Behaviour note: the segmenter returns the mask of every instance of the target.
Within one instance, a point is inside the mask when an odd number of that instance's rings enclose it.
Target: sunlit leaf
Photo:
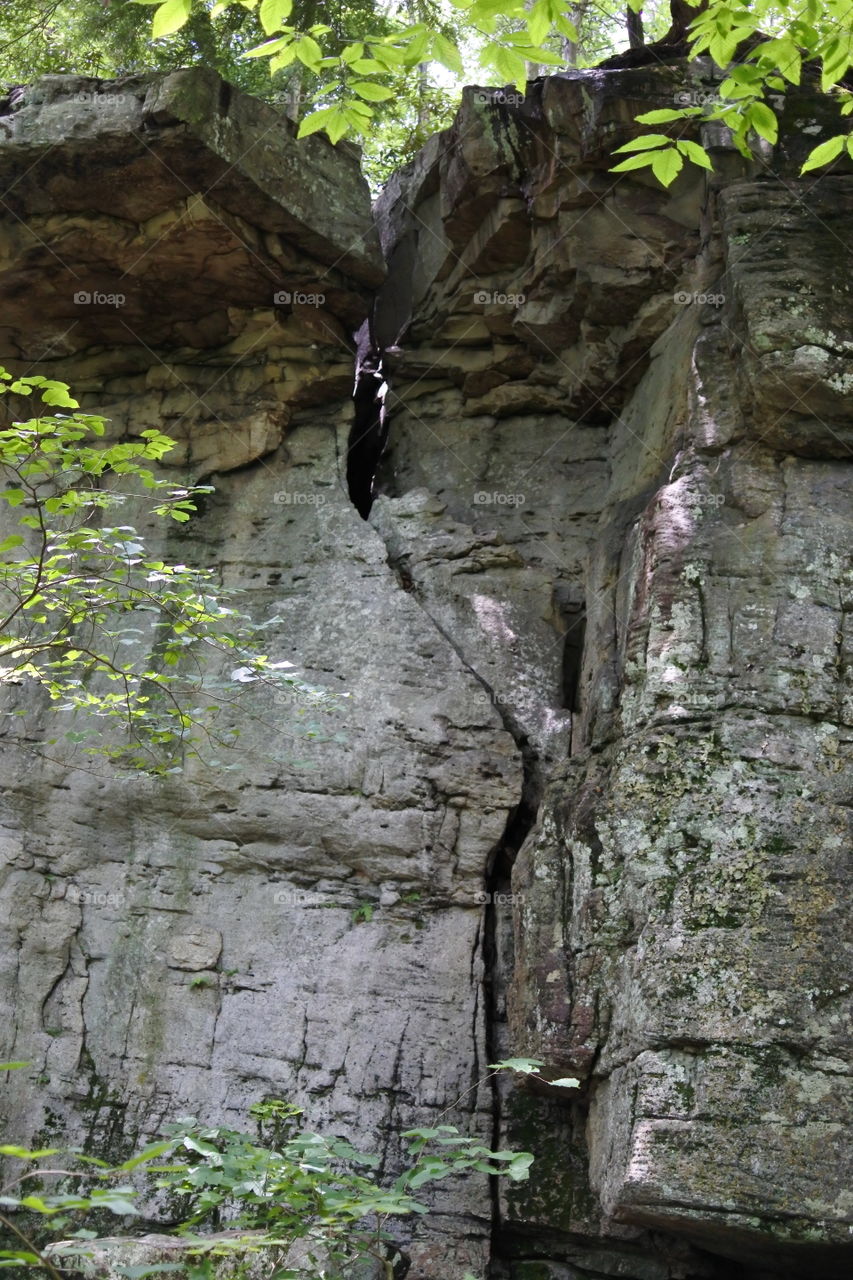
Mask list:
[[[152,37],[155,39],[167,36],[183,27],[190,15],[193,0],[164,0],[154,15],[152,25]]]
[[[810,153],[801,169],[801,174],[821,167],[837,158],[845,148],[845,144],[849,147],[853,139],[848,139],[843,135],[837,135],[814,148]]]
[[[258,12],[260,21],[265,33],[270,34],[279,29],[290,15],[293,5],[293,0],[261,0]]]

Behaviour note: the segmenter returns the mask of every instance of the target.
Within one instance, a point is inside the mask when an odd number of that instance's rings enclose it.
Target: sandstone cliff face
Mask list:
[[[7,209],[0,232],[3,363],[62,376],[126,431],[157,424],[184,442],[183,466],[217,485],[207,510],[166,547],[242,587],[254,616],[274,619],[269,648],[342,699],[317,714],[317,738],[302,736],[295,707],[246,694],[239,707],[243,749],[221,765],[194,760],[174,782],[123,782],[30,752],[38,727],[4,735],[3,1057],[36,1064],[4,1090],[4,1133],[76,1136],[118,1151],[182,1112],[239,1124],[249,1103],[276,1094],[309,1103],[311,1117],[397,1158],[395,1132],[440,1115],[505,1051],[543,1057],[546,1077],[578,1075],[584,1086],[569,1104],[553,1090],[475,1089],[450,1118],[538,1153],[530,1185],[496,1201],[485,1184],[439,1191],[439,1213],[409,1246],[413,1279],[458,1280],[466,1270],[518,1280],[845,1275],[849,1259],[849,977],[844,892],[850,836],[851,359],[850,223],[853,177],[795,178],[822,119],[818,101],[796,98],[781,147],[748,170],[720,144],[718,178],[687,173],[668,194],[630,173],[616,181],[606,170],[636,111],[672,104],[688,73],[663,69],[549,78],[520,98],[467,89],[456,123],[388,184],[372,222],[355,155],[317,139],[297,146],[284,119],[197,71],[107,85],[68,77],[44,79],[0,122]],[[389,351],[391,434],[369,520],[361,520],[345,488],[354,330],[372,308],[376,339]],[[125,296],[122,305],[73,301],[78,294]]]

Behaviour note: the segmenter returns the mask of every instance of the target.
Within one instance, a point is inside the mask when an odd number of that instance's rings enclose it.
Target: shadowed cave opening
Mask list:
[[[375,496],[374,483],[380,460],[387,442],[388,428],[386,401],[388,386],[383,370],[381,354],[372,348],[357,364],[353,395],[353,419],[347,443],[346,482],[349,497],[363,519],[368,520]]]

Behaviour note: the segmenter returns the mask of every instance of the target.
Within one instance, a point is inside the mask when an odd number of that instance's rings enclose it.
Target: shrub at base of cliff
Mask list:
[[[143,1280],[149,1276],[179,1272],[190,1280],[252,1280],[274,1267],[276,1280],[298,1280],[309,1273],[330,1280],[393,1280],[407,1269],[388,1227],[390,1219],[431,1211],[415,1194],[430,1183],[474,1172],[522,1181],[534,1159],[528,1152],[494,1151],[449,1125],[405,1131],[410,1163],[389,1187],[379,1184],[375,1174],[381,1158],[357,1151],[347,1141],[294,1130],[302,1111],[281,1101],[269,1101],[250,1108],[259,1128],[259,1138],[222,1127],[206,1127],[189,1118],[169,1127],[169,1137],[115,1167],[78,1152],[67,1152],[67,1165],[56,1149],[31,1150],[11,1145],[0,1147],[0,1153],[31,1166],[7,1181],[0,1196],[0,1223],[11,1246],[0,1250],[0,1267],[39,1271],[59,1280],[73,1272],[90,1280]],[[142,1217],[134,1202],[138,1191],[124,1181],[138,1170],[149,1174],[158,1192],[167,1194],[183,1219],[174,1235],[100,1238],[83,1226],[63,1240],[37,1244],[19,1223],[24,1216],[41,1215],[57,1233],[103,1209],[125,1220]],[[43,1186],[50,1179],[51,1191],[28,1191],[26,1184]]]

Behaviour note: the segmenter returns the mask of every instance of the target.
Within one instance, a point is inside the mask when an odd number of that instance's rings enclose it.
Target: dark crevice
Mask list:
[[[432,624],[453,650],[465,668],[487,693],[500,718],[503,728],[515,743],[522,760],[522,790],[519,803],[509,812],[503,833],[489,854],[484,875],[483,978],[485,1036],[487,1064],[507,1057],[508,1050],[505,1005],[507,984],[512,972],[512,935],[511,874],[517,855],[536,822],[542,791],[541,762],[526,732],[506,703],[468,660],[460,646],[427,607],[405,556],[395,556],[387,549],[388,562],[402,588],[413,596]],[[499,1149],[503,1130],[502,1079],[498,1076],[491,1079],[491,1149]],[[491,1220],[491,1258],[499,1262],[501,1236],[500,1185],[497,1176],[490,1179]]]
[[[579,698],[580,678],[583,659],[586,627],[586,613],[584,604],[581,603],[566,609],[564,617],[566,628],[563,650],[562,673],[562,707],[576,713],[579,709]]]
[[[512,973],[513,915],[511,892],[511,873],[518,852],[534,825],[538,811],[539,789],[538,764],[525,738],[521,741],[513,735],[522,754],[523,768],[522,800],[510,813],[501,839],[492,851],[486,868],[483,940],[483,972],[485,1037],[488,1063],[492,1064],[507,1057],[511,1047],[508,1043],[506,1017],[506,988]],[[490,1275],[495,1274],[493,1268],[501,1259],[502,1224],[500,1179],[496,1176],[489,1179],[491,1215],[490,1232]],[[501,1076],[491,1079],[491,1150],[500,1150],[503,1142],[503,1094]]]
[[[346,479],[349,497],[363,519],[368,520],[374,499],[374,484],[379,462],[386,445],[388,433],[388,420],[385,402],[387,386],[383,370],[381,353],[374,347],[370,347],[358,360],[353,394],[353,421],[347,444]]]

